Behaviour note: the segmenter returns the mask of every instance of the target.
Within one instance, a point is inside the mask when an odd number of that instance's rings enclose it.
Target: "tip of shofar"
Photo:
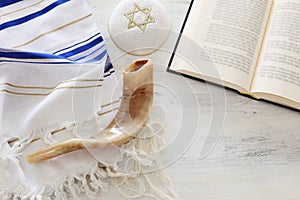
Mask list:
[[[39,163],[43,161],[48,160],[43,158],[42,159],[38,156],[40,155],[36,155],[38,154],[36,153],[32,154],[26,156],[26,161],[31,164]]]
[[[110,124],[100,133],[89,139],[73,139],[58,143],[50,146],[27,156],[26,159],[29,163],[38,163],[64,154],[82,149],[93,148],[103,148],[112,145],[117,145],[119,146],[126,143],[137,135],[141,131],[147,120],[152,103],[153,97],[153,61],[147,59],[139,60],[132,63],[123,70],[123,97],[118,112]]]
[[[63,154],[84,148],[83,140],[79,139],[73,139],[58,143],[43,149],[30,155],[26,156],[26,160],[30,163],[38,163]]]

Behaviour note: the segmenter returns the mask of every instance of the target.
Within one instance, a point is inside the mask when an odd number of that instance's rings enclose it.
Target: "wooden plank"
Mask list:
[[[201,116],[200,123],[200,130],[192,144],[184,155],[179,157],[175,163],[166,168],[167,172],[173,181],[175,189],[181,199],[185,200],[198,199],[221,200],[263,200],[268,199],[277,200],[292,200],[300,199],[300,113],[275,105],[250,99],[226,89],[226,109],[225,122],[220,139],[214,149],[206,158],[200,159],[199,154],[202,145],[206,138],[205,133],[212,117],[211,100],[205,83],[196,81],[189,81],[196,92]],[[107,27],[109,16],[115,5],[120,1],[90,1],[98,23],[105,37],[108,41],[108,49],[115,63],[116,69],[120,69],[133,60],[139,58],[128,55],[118,58],[123,52],[116,48],[109,38]],[[173,32],[178,32],[187,8],[189,1],[165,0],[163,2],[169,12],[173,22]],[[161,73],[164,73],[171,52],[159,51],[149,56],[161,66]],[[167,90],[161,90],[162,101],[163,105],[170,103],[174,100],[169,94]],[[187,109],[193,109],[190,101],[179,102]],[[171,37],[163,48],[172,49],[167,45],[174,44],[175,37]],[[191,95],[189,90],[182,90],[179,95]],[[224,89],[220,88],[215,90],[222,93]],[[207,141],[215,143],[215,138]]]

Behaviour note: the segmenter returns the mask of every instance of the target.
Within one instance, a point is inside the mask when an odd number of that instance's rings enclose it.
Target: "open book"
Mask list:
[[[181,38],[179,38],[169,65],[168,70],[212,82],[218,83],[221,81],[224,86],[234,89],[243,94],[247,94],[259,99],[263,99],[277,103],[300,110],[300,0],[196,0],[191,3],[182,31]],[[219,75],[214,75],[208,70],[211,66],[198,62],[191,64],[188,59],[184,59],[176,53],[180,52],[188,51],[200,60],[209,58],[212,62],[214,67]],[[203,52],[195,52],[193,48],[188,46],[182,38],[183,36],[189,38],[203,50]]]

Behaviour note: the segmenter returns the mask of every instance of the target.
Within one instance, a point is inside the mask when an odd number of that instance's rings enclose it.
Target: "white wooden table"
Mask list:
[[[180,199],[185,200],[203,199],[208,200],[263,200],[268,199],[277,200],[300,200],[300,113],[292,110],[268,103],[254,100],[242,96],[232,91],[226,90],[226,102],[225,123],[217,144],[205,158],[200,158],[199,154],[203,141],[212,116],[211,106],[212,102],[205,83],[191,80],[189,82],[195,90],[195,94],[198,104],[198,109],[201,116],[199,129],[196,134],[194,140],[190,140],[192,144],[183,155],[178,155],[176,161],[165,168],[166,172],[172,179],[175,189]],[[102,32],[107,40],[109,52],[114,63],[114,58],[123,53],[116,48],[110,40],[107,25],[110,14],[119,1],[115,0],[88,0],[91,6]],[[171,15],[173,23],[173,31],[178,32],[182,23],[189,4],[189,0],[161,0]],[[171,53],[158,51],[150,56],[155,62],[161,64],[161,73],[164,73]],[[161,97],[162,105],[172,104],[173,96],[164,93],[168,90],[161,90],[156,94]],[[124,55],[117,63],[125,65],[139,57]],[[185,98],[182,103],[183,108],[193,110],[193,104]],[[183,90],[175,95],[186,97],[191,94],[189,90]],[[223,93],[224,89],[209,85],[217,92]],[[108,196],[104,194],[102,199],[117,199],[116,197]],[[175,44],[174,38],[170,38],[169,44]],[[186,148],[178,146],[177,148],[184,150]],[[186,140],[193,139],[188,135]],[[188,144],[183,141],[183,145]]]

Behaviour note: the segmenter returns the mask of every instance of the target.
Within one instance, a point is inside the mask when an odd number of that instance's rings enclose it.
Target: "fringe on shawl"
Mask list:
[[[4,190],[0,190],[0,198],[4,200],[54,200],[78,199],[78,194],[84,194],[89,199],[96,199],[99,193],[108,189],[111,184],[116,187],[121,194],[128,199],[148,197],[159,200],[169,200],[176,199],[176,195],[172,189],[173,188],[168,177],[159,169],[160,161],[159,153],[164,147],[164,140],[162,134],[162,129],[159,133],[153,134],[152,128],[145,127],[139,137],[134,139],[120,148],[121,159],[118,165],[126,165],[118,168],[109,167],[97,161],[91,166],[79,169],[69,173],[63,182],[59,183],[42,185],[33,192],[28,194],[28,186],[18,184]],[[5,177],[9,179],[10,175],[7,169],[11,161],[15,165],[19,165],[19,157],[23,148],[29,144],[37,137],[37,133],[33,133],[10,146],[6,143],[2,143],[0,149],[0,177]],[[49,129],[42,139],[49,144],[53,142],[50,129]],[[72,131],[76,124],[68,123],[66,131]],[[55,127],[55,129],[66,127],[66,123],[61,127]]]

